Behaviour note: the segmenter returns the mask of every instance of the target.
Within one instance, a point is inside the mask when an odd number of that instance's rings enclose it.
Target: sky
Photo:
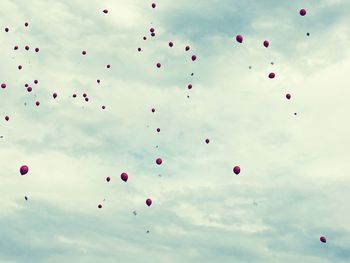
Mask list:
[[[275,1],[271,0],[176,0],[159,0],[153,10],[151,1],[129,0],[102,1],[90,0],[0,0],[0,81],[8,86],[0,91],[0,206],[0,263],[122,262],[141,263],[209,262],[250,263],[298,262],[317,263],[350,262],[350,177],[349,71],[350,67],[350,2],[346,0]],[[18,170],[23,164],[29,167],[28,175],[21,176]],[[124,171],[130,176],[126,183],[119,178]],[[239,175],[234,174],[232,168],[237,165],[242,169]],[[298,15],[301,8],[307,9],[306,17]],[[235,39],[239,33],[244,39],[240,45]],[[147,197],[154,201],[149,208],[145,203]],[[156,36],[150,37],[150,27],[155,28]],[[327,237],[327,243],[320,243],[320,236]],[[262,43],[266,39],[271,44],[266,49]],[[267,78],[270,72],[277,74],[274,79]],[[155,164],[156,158],[162,158],[162,165]],[[32,87],[32,92],[27,92],[25,83]],[[83,93],[87,93],[88,103],[84,100]],[[186,86],[190,83],[194,86],[190,91]],[[198,56],[196,61],[191,60],[192,55]],[[285,99],[288,92],[292,99]]]

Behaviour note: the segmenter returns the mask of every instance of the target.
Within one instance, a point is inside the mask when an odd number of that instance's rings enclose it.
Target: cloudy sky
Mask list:
[[[0,81],[8,86],[0,91],[0,194],[0,262],[52,263],[71,262],[83,263],[110,262],[153,263],[198,262],[263,263],[286,262],[329,263],[350,261],[350,126],[349,119],[350,21],[348,0],[275,1],[271,0],[159,0],[153,10],[150,1],[132,0],[101,1],[91,0],[1,0],[0,7]],[[24,164],[29,165],[29,174],[20,176],[19,167]],[[130,175],[127,184],[119,179],[123,171]],[[231,170],[236,164],[242,168],[238,177]],[[237,33],[244,36],[242,45],[234,40]],[[298,15],[301,8],[308,10],[305,18]],[[153,204],[148,208],[145,203],[146,198],[152,198]],[[328,237],[326,245],[319,241],[320,235]],[[263,48],[262,41],[270,40],[270,48]],[[150,37],[150,27],[155,27],[156,37]],[[276,79],[268,79],[269,72],[276,72]],[[26,82],[34,89],[29,94],[25,87]],[[154,160],[159,157],[164,160],[159,167]],[[83,93],[87,93],[90,102],[84,102]],[[194,53],[198,57],[194,63],[190,58]],[[167,44],[170,40],[175,44],[171,49]],[[191,90],[186,89],[189,82],[194,86]],[[54,91],[59,95],[56,99],[51,98]],[[286,93],[291,93],[291,100],[286,99]],[[192,47],[185,53],[185,45]]]

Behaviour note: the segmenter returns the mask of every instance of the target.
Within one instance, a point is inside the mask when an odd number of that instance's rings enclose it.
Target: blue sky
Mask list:
[[[349,159],[350,142],[348,73],[350,68],[350,35],[349,0],[292,1],[261,1],[209,0],[203,1],[165,0],[157,1],[157,9],[151,9],[151,2],[131,0],[105,1],[78,0],[46,1],[2,0],[1,4],[0,63],[0,82],[8,85],[0,91],[0,159],[1,198],[0,229],[0,262],[52,263],[65,262],[170,262],[240,262],[261,263],[286,262],[329,263],[350,261],[350,231],[348,202],[350,198]],[[19,167],[26,163],[30,170],[26,177],[19,176]],[[127,184],[119,180],[122,171],[130,174]],[[239,176],[232,174],[232,167],[238,164],[242,170]],[[234,41],[237,34],[244,35],[243,45]],[[150,27],[154,27],[157,35],[152,39],[149,34]],[[298,15],[301,8],[308,9],[305,18]],[[157,157],[164,159],[161,167],[154,164]],[[318,241],[321,234],[327,237],[326,245]],[[25,82],[34,88],[29,94],[24,87]],[[146,198],[153,198],[151,208],[145,205]],[[270,41],[270,47],[266,49],[261,44],[266,39]],[[270,72],[276,72],[276,78],[271,80],[267,77]],[[83,101],[82,93],[87,93],[90,101]],[[184,52],[185,45],[191,45],[191,51]],[[174,48],[167,47],[169,40],[174,42]],[[51,98],[53,91],[58,93],[58,99]],[[24,51],[24,45],[30,45],[31,51]],[[293,95],[289,102],[285,97],[286,93]],[[190,61],[193,54],[197,56],[196,62]],[[155,68],[158,61],[163,65],[160,69]],[[189,82],[194,86],[191,90],[186,89]],[[39,54],[32,51],[36,47],[40,48]],[[20,72],[16,67],[20,64],[24,67]],[[88,51],[86,56],[81,55],[82,50]],[[34,79],[40,80],[38,85],[33,84]],[[111,176],[111,183],[104,179]]]

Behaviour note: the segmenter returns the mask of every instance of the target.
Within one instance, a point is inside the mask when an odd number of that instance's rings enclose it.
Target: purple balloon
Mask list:
[[[268,77],[271,79],[275,78],[275,73],[271,72],[272,73],[269,73]]]
[[[162,159],[161,158],[157,158],[156,160],[156,164],[159,165],[163,164],[162,163]]]
[[[238,43],[242,43],[243,41],[243,36],[242,35],[238,35],[236,36],[236,40]]]
[[[320,240],[322,243],[326,243],[326,237],[322,236],[321,235]]]
[[[306,10],[305,9],[301,9],[299,12],[299,13],[301,16],[305,16],[306,14]]]
[[[123,172],[120,177],[121,177],[121,181],[122,180],[125,182],[127,182],[128,178],[128,174],[124,172]]]
[[[265,48],[269,47],[269,41],[265,40],[263,43],[264,47],[267,47]]]
[[[235,166],[233,169],[233,171],[237,176],[239,174],[241,170],[239,166]]]
[[[28,166],[26,165],[22,165],[20,168],[20,173],[22,176],[27,174],[29,170]]]
[[[149,197],[146,201],[146,205],[149,206],[151,206],[152,202],[152,201]]]

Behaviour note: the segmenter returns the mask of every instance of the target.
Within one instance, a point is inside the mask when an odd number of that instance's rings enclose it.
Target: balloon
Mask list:
[[[193,60],[191,61],[195,61],[197,59],[196,55],[192,55],[191,59]]]
[[[25,198],[26,202],[28,199],[28,197],[26,195]]]
[[[145,36],[144,35],[143,40],[146,40],[148,38]]]
[[[108,183],[110,181],[110,177],[107,177],[106,180]]]
[[[321,235],[320,240],[322,243],[326,243],[326,237],[322,236]]]
[[[40,102],[38,101],[36,101],[36,106],[39,106],[40,104]]]
[[[5,32],[9,32],[9,28],[5,28]]]
[[[35,48],[35,52],[39,52],[39,48]]]
[[[152,28],[150,28],[150,32],[152,33],[156,31],[155,30],[152,26]]]
[[[22,176],[27,174],[29,170],[28,166],[26,165],[22,165],[20,168],[20,173]]]
[[[151,110],[154,114],[155,110],[153,107]]]
[[[151,35],[153,37],[155,37],[155,32],[152,32]]]
[[[72,98],[76,98],[77,95],[75,94],[71,95],[74,97]]]
[[[186,46],[185,49],[185,51],[189,51],[190,50],[190,46]]]
[[[169,47],[173,47],[173,42],[169,42]]]
[[[138,52],[141,52],[141,48],[138,48]]]
[[[19,64],[18,69],[21,70],[22,68],[21,64],[20,66]]]
[[[301,16],[305,16],[306,14],[306,10],[305,9],[301,9],[299,12],[299,13]]]
[[[57,97],[57,93],[53,93],[53,98],[56,99]]]
[[[38,84],[38,80],[34,80],[34,84]]]
[[[105,9],[104,8],[103,13],[107,14],[109,12],[107,11],[109,10]]]
[[[265,48],[269,47],[269,41],[265,40],[263,43],[264,47],[267,47]]]
[[[156,65],[158,69],[159,68],[161,67],[161,63],[157,63]]]
[[[29,50],[29,46],[27,44],[25,47],[25,50],[29,51],[27,50]]]
[[[2,89],[5,89],[6,88],[6,84],[4,83],[2,83],[1,86]]]
[[[236,37],[236,41],[240,43],[244,42],[243,41],[243,36],[241,35],[237,35]]]
[[[108,69],[111,67],[109,63],[107,66]]]
[[[105,106],[103,104],[102,109],[105,109]]]
[[[268,77],[271,79],[275,78],[275,73],[271,72],[272,73],[269,73]]]
[[[9,116],[5,116],[5,120],[8,121],[9,121]]]
[[[83,96],[84,98],[88,96],[87,95],[86,93],[83,93]]]
[[[27,90],[29,92],[33,91],[32,90],[32,87],[28,87]]]
[[[289,101],[291,99],[291,95],[290,94],[286,94],[286,97]]]
[[[188,84],[188,89],[192,89],[192,84]]]
[[[18,46],[16,46],[18,45],[14,46],[14,50],[18,50]]]
[[[88,102],[89,100],[88,96],[87,98],[86,96],[85,101]]]
[[[152,8],[155,8],[156,7],[156,3],[152,3]]]
[[[25,27],[28,27],[29,23],[28,25],[28,22],[25,22],[24,26],[25,24]]]
[[[207,145],[209,143],[209,139],[207,139],[205,141]]]
[[[128,174],[124,172],[123,172],[120,177],[121,177],[121,181],[122,180],[125,182],[127,182],[128,178]]]
[[[102,207],[101,203],[100,205],[99,203],[98,208],[101,209]]]
[[[160,128],[155,129],[158,131],[156,132],[160,132]]]
[[[162,159],[161,158],[157,158],[156,160],[156,164],[159,165],[163,164],[162,163]]]
[[[97,81],[98,85],[100,82],[100,80],[98,78]]]
[[[86,55],[87,52],[86,51],[82,51],[82,55]]]
[[[241,170],[239,166],[235,166],[233,169],[233,171],[237,176],[239,174]]]
[[[152,202],[152,201],[149,197],[146,201],[146,205],[149,206],[151,206]]]

